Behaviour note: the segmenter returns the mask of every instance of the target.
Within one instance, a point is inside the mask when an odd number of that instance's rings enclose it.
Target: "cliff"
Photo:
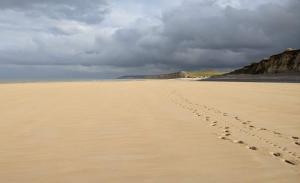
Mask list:
[[[229,73],[230,75],[241,74],[265,74],[286,73],[293,73],[300,72],[300,50],[298,50],[288,49],[282,53],[275,55],[271,56],[270,58],[264,59],[258,63],[254,63],[241,69],[233,71],[234,72]]]
[[[245,67],[241,69],[236,70],[232,72],[218,76],[214,76],[210,78],[206,79],[206,81],[225,81],[254,82],[287,82],[300,83],[300,50],[288,49],[282,53],[272,56],[257,63],[254,63]]]

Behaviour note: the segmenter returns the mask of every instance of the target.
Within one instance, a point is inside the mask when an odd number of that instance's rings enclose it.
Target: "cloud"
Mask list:
[[[6,10],[8,9],[23,12],[26,16],[33,17],[43,16],[55,19],[64,19],[80,21],[88,23],[97,23],[103,20],[104,16],[108,10],[107,2],[104,0],[87,0],[83,1],[79,0],[31,0],[0,0],[0,9]]]
[[[281,51],[289,47],[299,48],[300,30],[300,14],[297,10],[300,6],[299,2],[295,0],[291,0],[284,4],[271,3],[261,4],[252,9],[246,7],[224,6],[224,2],[215,1],[184,1],[181,5],[166,12],[162,15],[160,24],[152,25],[145,19],[141,20],[131,27],[123,28],[116,31],[111,38],[110,42],[98,42],[99,45],[109,45],[104,49],[103,62],[98,62],[98,64],[110,65],[124,67],[145,66],[154,64],[160,67],[167,67],[177,69],[226,68],[234,68],[260,59],[271,54]]]
[[[135,74],[143,74],[210,68],[235,68],[260,59],[283,50],[289,47],[300,48],[300,15],[299,11],[300,5],[299,0],[288,0],[284,1],[274,0],[259,1],[255,0],[186,0],[181,2],[177,0],[174,4],[169,0],[148,3],[148,1],[126,0],[122,1],[116,0],[111,2],[100,0],[81,1],[77,0],[49,1],[36,0],[24,1],[12,0],[8,1],[0,1],[0,59],[0,72],[5,69],[7,78],[10,73],[37,77],[45,73],[50,77],[54,75],[73,77],[111,77],[130,73]],[[43,70],[46,72],[40,72],[36,70]]]
[[[210,67],[227,66],[231,67],[235,65],[244,64],[255,59],[259,59],[254,52],[262,52],[258,56],[270,54],[274,51],[279,51],[288,47],[300,47],[297,41],[300,37],[300,22],[295,20],[300,19],[300,13],[295,10],[300,7],[299,2],[294,0],[282,5],[270,3],[261,5],[254,9],[240,8],[236,8],[229,6],[225,7],[219,6],[218,1],[186,2],[180,7],[163,15],[164,35],[170,39],[170,44],[178,52],[191,53],[191,50],[198,50],[196,56],[192,57],[188,54],[187,60],[198,59],[199,65]],[[209,57],[209,55],[223,55],[221,58]]]

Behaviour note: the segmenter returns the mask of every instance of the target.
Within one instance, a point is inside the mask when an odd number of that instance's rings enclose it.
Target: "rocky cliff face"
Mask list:
[[[289,49],[284,52],[280,54],[274,55],[267,59],[265,59],[258,63],[254,63],[241,69],[232,72],[228,74],[265,74],[286,73],[295,73],[299,72],[300,74],[300,50],[295,50]]]

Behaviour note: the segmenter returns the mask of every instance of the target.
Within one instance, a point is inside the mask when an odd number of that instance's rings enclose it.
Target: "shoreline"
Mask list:
[[[288,73],[290,74],[285,73],[282,73],[278,74],[259,74],[255,75],[245,74],[234,74],[236,75],[231,74],[227,74],[220,76],[213,77],[205,79],[204,81],[221,81],[235,82],[264,82],[283,83],[300,83],[300,74],[298,73]]]

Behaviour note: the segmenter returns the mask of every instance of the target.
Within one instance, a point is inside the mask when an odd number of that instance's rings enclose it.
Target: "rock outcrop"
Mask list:
[[[295,73],[300,72],[300,50],[295,50],[290,48],[288,49],[282,53],[275,55],[271,56],[270,58],[264,59],[260,62],[258,63],[254,63],[241,69],[233,71],[234,72],[229,73],[230,75],[241,74],[266,74],[287,73]]]

